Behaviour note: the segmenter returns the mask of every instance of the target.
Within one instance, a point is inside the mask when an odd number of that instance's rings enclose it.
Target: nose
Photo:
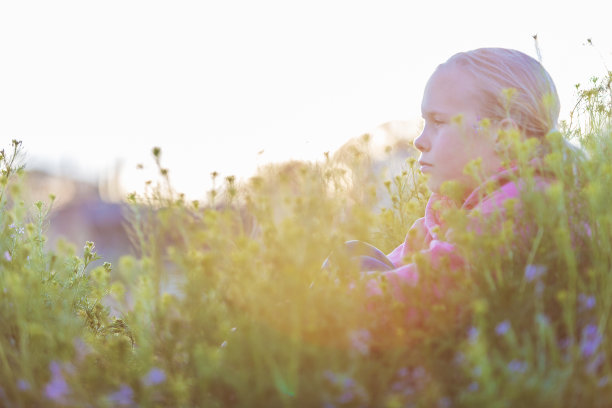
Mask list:
[[[425,130],[423,130],[423,132],[416,138],[415,138],[413,143],[416,148],[420,151],[423,152],[427,152],[429,151],[431,147],[429,142],[427,139]]]

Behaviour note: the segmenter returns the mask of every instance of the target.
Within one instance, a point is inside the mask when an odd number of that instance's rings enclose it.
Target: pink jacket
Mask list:
[[[426,205],[425,216],[415,221],[407,235],[404,242],[386,256],[397,268],[383,273],[391,284],[394,296],[401,298],[401,285],[416,286],[419,277],[416,265],[405,261],[409,255],[418,251],[428,256],[434,269],[439,264],[442,258],[447,257],[453,270],[462,266],[464,262],[453,244],[445,240],[443,233],[444,226],[440,218],[440,210],[436,210],[439,204],[441,208],[447,208],[455,205],[452,200],[434,192]],[[460,207],[470,212],[477,209],[483,217],[499,212],[504,218],[504,202],[509,199],[518,198],[520,194],[521,183],[512,181],[512,175],[516,172],[516,168],[502,169],[479,187],[472,191]],[[493,182],[499,187],[490,194],[485,194],[485,186]],[[548,182],[545,178],[538,176],[536,182],[539,188],[544,189]],[[370,294],[382,293],[377,284],[371,283],[370,288]],[[478,220],[474,220],[475,227]]]

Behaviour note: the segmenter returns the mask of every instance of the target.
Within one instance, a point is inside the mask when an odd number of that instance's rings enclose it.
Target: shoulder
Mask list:
[[[427,229],[425,225],[425,217],[416,220],[412,225],[407,233],[403,242],[390,253],[387,256],[396,267],[404,264],[404,257],[411,252],[422,249],[425,245],[425,241],[427,234]]]
[[[484,214],[496,211],[503,210],[506,204],[510,200],[514,200],[518,205],[520,202],[520,198],[522,193],[527,191],[544,192],[553,181],[552,179],[542,176],[534,176],[533,182],[528,183],[522,179],[513,180],[504,182],[496,189],[489,194],[485,195],[479,203],[474,207]]]
[[[415,231],[412,233],[420,233],[425,234],[426,232],[425,221],[425,217],[421,217],[416,220],[412,225],[409,230],[410,231]]]

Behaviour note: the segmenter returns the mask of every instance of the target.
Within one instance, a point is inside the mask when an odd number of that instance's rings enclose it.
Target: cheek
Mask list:
[[[476,146],[470,138],[460,132],[449,132],[441,143],[438,158],[441,162],[442,165],[451,165],[455,163],[463,161],[465,157],[473,153]]]
[[[452,177],[454,178],[462,175],[464,167],[472,160],[479,155],[479,151],[478,146],[464,139],[463,140],[455,139],[453,141],[449,141],[439,156],[437,157],[440,169],[441,169],[445,177]]]

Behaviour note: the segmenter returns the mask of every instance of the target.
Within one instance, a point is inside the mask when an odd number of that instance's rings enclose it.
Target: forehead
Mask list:
[[[434,114],[454,115],[461,114],[475,113],[480,110],[481,104],[479,96],[478,80],[464,68],[454,63],[447,63],[439,66],[430,78],[426,86],[422,101],[421,109],[423,116]]]

